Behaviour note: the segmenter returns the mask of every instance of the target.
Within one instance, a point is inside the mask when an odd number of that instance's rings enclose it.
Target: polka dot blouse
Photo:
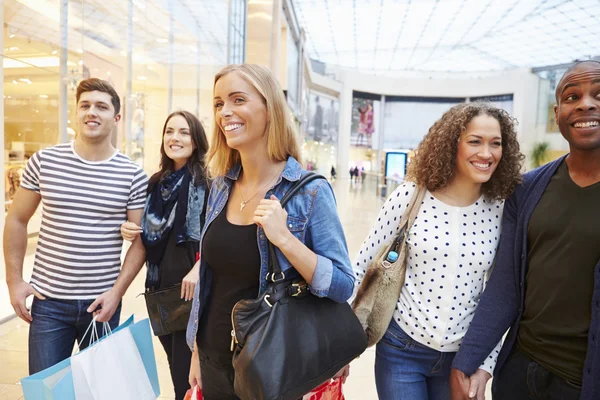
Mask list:
[[[482,197],[468,207],[450,206],[437,199],[428,190],[408,236],[408,259],[405,283],[393,317],[395,322],[416,341],[433,349],[443,352],[457,352],[472,319],[493,261],[499,238],[503,206],[503,202],[491,202]],[[415,184],[408,182],[398,187],[385,202],[370,233],[364,241],[353,265],[356,278],[356,290],[360,284],[368,266],[382,246],[389,244],[397,230],[399,222],[415,190]],[[500,342],[480,368],[492,373],[495,366],[501,343]]]

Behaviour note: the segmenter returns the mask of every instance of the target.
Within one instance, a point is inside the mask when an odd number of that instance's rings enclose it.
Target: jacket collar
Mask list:
[[[292,156],[288,156],[285,167],[280,177],[292,182],[294,182],[300,179],[302,171],[302,167],[300,163]],[[229,170],[225,176],[227,179],[234,181],[238,179],[241,171],[241,163],[238,163]],[[277,182],[279,183],[280,179]]]

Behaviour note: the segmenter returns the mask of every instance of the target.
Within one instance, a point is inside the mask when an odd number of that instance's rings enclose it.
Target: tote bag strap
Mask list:
[[[285,194],[280,201],[282,207],[283,209],[288,202],[303,186],[312,181],[318,179],[327,179],[323,176],[312,172],[309,172],[296,181],[290,189]],[[274,247],[270,241],[268,242],[269,250],[269,271],[267,275],[267,280],[269,281],[276,282],[285,279],[285,275],[282,272],[276,256]]]
[[[425,195],[427,188],[423,186],[417,185],[416,189],[412,196],[410,201],[400,220],[397,236],[388,250],[393,250],[397,249],[400,242],[404,240],[413,224],[417,216]],[[387,251],[384,256],[387,254]]]

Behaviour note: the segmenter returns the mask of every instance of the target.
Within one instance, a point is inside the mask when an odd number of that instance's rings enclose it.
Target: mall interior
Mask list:
[[[255,63],[267,66],[280,81],[301,142],[304,168],[321,173],[331,179],[352,260],[388,194],[403,181],[407,163],[428,129],[448,109],[459,102],[487,101],[505,110],[518,121],[518,135],[527,171],[568,153],[568,146],[554,121],[555,91],[559,78],[576,60],[600,59],[600,0],[581,0],[225,0],[1,0],[0,15],[4,27],[0,40],[2,64],[0,71],[0,140],[5,144],[0,156],[3,168],[0,226],[2,230],[27,160],[38,151],[75,138],[75,91],[79,81],[93,76],[109,81],[121,96],[122,118],[112,138],[113,145],[151,174],[159,168],[162,125],[167,115],[176,109],[195,113],[209,133],[213,120],[212,90],[214,74],[228,64]],[[27,324],[16,317],[10,303],[3,262],[0,278],[0,399],[23,399],[20,380],[27,375]],[[347,399],[377,399],[373,371],[374,349],[353,363],[344,391]],[[147,317],[143,297],[135,297],[143,291],[143,270],[125,296],[122,316]],[[41,206],[28,225],[28,245],[24,265],[24,277],[31,275],[42,215]],[[174,399],[166,358],[158,341],[154,342],[161,386],[161,399]],[[351,177],[350,170],[358,170],[358,178]]]

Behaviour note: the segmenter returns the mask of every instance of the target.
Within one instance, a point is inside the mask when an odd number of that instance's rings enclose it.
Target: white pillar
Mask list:
[[[0,141],[3,145],[0,157],[0,165],[4,165],[5,161],[4,157],[6,148],[4,134],[4,73],[3,62],[0,66],[0,91],[3,95],[0,99]],[[2,238],[2,231],[4,230],[5,214],[5,178],[0,179],[0,191],[2,198],[0,202],[2,209],[0,213],[0,238]],[[4,49],[4,28],[0,35],[0,49]],[[0,21],[4,25],[4,7],[0,5]],[[0,254],[2,254],[2,261],[3,259],[3,253],[0,245]],[[1,174],[5,175],[4,167]]]
[[[337,172],[340,177],[349,177],[349,166],[350,141],[352,117],[352,89],[347,85],[345,83],[340,93],[339,116],[340,114],[339,129],[337,167],[336,166]],[[341,82],[346,82],[345,76],[342,76]]]
[[[60,3],[60,58],[60,69],[59,90],[59,124],[58,143],[66,143],[68,140],[67,126],[68,116],[68,90],[67,90],[68,74],[68,0],[61,0]]]
[[[125,128],[125,151],[127,156],[131,156],[132,152],[132,142],[133,144],[132,132],[133,120],[132,122],[133,110],[135,106],[132,95],[133,65],[132,57],[133,49],[133,25],[134,9],[133,0],[127,0],[128,13],[127,44],[126,75],[126,83],[125,96],[122,103],[124,107],[121,111],[121,113],[125,112],[124,118]]]
[[[175,11],[171,0],[169,3],[169,39],[168,37],[169,52],[168,63],[169,61],[168,86],[168,107],[167,114],[170,114],[173,110],[173,84],[174,62],[175,62],[174,57],[174,19],[173,15]]]

